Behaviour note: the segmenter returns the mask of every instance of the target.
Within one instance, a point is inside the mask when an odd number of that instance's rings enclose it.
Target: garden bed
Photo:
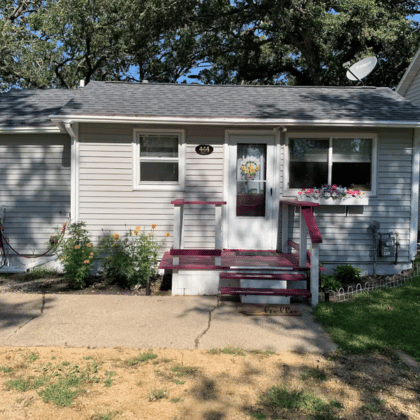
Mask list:
[[[119,295],[130,295],[137,296],[146,295],[146,288],[132,288],[134,289],[123,288],[115,284],[111,284],[102,278],[98,277],[90,277],[87,288],[76,290],[71,288],[63,275],[46,275],[45,277],[37,279],[30,279],[31,272],[27,274],[0,274],[0,293],[12,292],[17,293],[64,294],[77,294],[81,295],[92,294]],[[151,282],[151,295],[171,295],[171,275],[162,276],[158,274]]]

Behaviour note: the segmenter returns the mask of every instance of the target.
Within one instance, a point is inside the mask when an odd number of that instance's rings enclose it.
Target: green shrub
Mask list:
[[[85,228],[85,222],[79,222],[68,225],[68,236],[61,244],[61,253],[62,251],[61,261],[64,267],[65,277],[71,287],[75,289],[80,289],[86,287],[86,282],[91,272],[93,263],[97,258],[97,251],[92,244],[88,232]]]
[[[162,246],[164,241],[159,242],[154,239],[154,230],[157,226],[153,224],[152,229],[149,233],[142,231],[139,225],[133,232],[131,230],[122,237],[117,233],[102,238],[99,247],[100,251],[105,255],[102,261],[102,267],[105,277],[110,283],[119,285],[122,287],[131,287],[138,284],[144,287],[148,278],[155,276],[157,272],[158,252]]]
[[[352,283],[360,281],[360,275],[361,271],[358,267],[353,267],[350,263],[345,265],[338,266],[334,269],[335,279],[342,283]]]
[[[338,290],[342,287],[341,282],[337,280],[332,276],[324,275],[322,275],[321,280],[321,287],[322,289],[325,288],[329,290],[337,291]]]

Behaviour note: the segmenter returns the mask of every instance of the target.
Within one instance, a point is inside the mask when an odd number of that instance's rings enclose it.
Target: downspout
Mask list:
[[[378,231],[380,227],[380,223],[374,220],[369,226],[369,230],[371,230],[373,235],[373,244],[372,248],[373,256],[373,277],[376,277],[377,262],[378,246],[379,235]]]
[[[78,137],[79,131],[78,123],[64,123],[64,126],[71,138],[71,222],[77,222],[79,218],[79,141]]]

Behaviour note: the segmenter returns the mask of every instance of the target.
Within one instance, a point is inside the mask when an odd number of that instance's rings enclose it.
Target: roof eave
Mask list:
[[[401,94],[399,95],[404,96],[408,89],[411,83],[418,71],[419,70],[415,67],[420,64],[420,49],[419,49],[410,64],[399,83],[396,89],[396,93]]]
[[[420,127],[420,117],[418,122],[408,121],[384,121],[380,120],[376,121],[368,120],[349,120],[343,119],[337,120],[331,119],[317,119],[309,120],[287,119],[263,118],[234,118],[218,117],[214,118],[206,117],[182,117],[164,116],[160,117],[152,116],[133,117],[115,116],[96,116],[69,115],[60,117],[56,116],[51,116],[51,120],[57,124],[78,122],[79,123],[102,123],[106,122],[113,123],[150,124],[197,125],[252,125],[277,126],[281,125],[296,126],[308,125],[319,126],[337,126],[382,127],[416,128]]]

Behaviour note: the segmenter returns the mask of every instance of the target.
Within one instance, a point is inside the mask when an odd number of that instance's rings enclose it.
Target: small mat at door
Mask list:
[[[252,316],[301,316],[302,314],[297,309],[297,308],[291,305],[262,304],[246,304],[238,303],[237,308],[239,312],[245,315]]]

